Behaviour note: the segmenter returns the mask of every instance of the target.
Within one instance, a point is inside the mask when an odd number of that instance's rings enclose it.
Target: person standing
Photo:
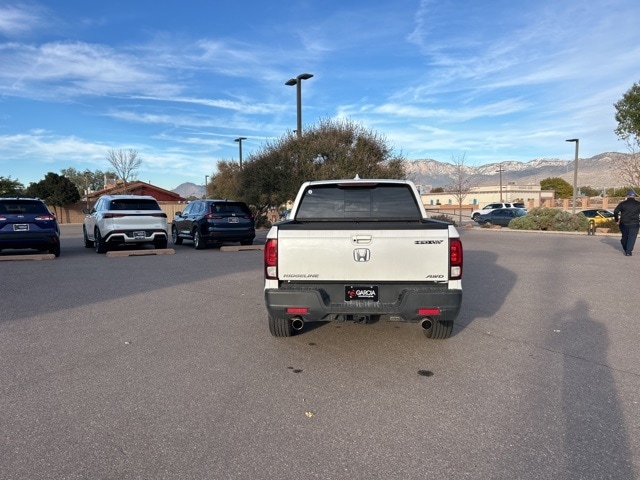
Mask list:
[[[637,196],[636,191],[630,190],[626,194],[626,199],[618,204],[614,210],[614,219],[620,228],[621,234],[621,243],[626,256],[631,256],[640,227],[640,202],[636,200]]]

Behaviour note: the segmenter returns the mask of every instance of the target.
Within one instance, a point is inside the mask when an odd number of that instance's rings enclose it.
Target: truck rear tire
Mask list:
[[[291,337],[293,334],[293,329],[291,321],[287,319],[281,318],[274,318],[269,315],[269,329],[271,334],[275,337]]]
[[[445,321],[433,320],[431,328],[423,331],[425,336],[430,339],[446,339],[450,337],[452,333],[454,321]]]

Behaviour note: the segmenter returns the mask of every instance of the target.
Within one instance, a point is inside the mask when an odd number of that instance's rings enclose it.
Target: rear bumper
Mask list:
[[[45,248],[51,245],[59,244],[59,235],[56,233],[45,233],[22,232],[18,233],[0,234],[0,249],[7,248],[17,249],[26,248]]]
[[[462,290],[454,290],[439,286],[427,286],[423,287],[409,286],[380,287],[383,301],[377,302],[360,300],[345,302],[342,293],[343,285],[329,287],[307,288],[265,289],[264,293],[267,311],[272,318],[287,318],[300,317],[306,322],[336,320],[353,316],[372,315],[389,316],[391,320],[410,322],[418,322],[427,316],[419,313],[418,309],[438,309],[440,314],[432,317],[442,321],[454,321],[458,316],[462,300]],[[290,308],[307,309],[307,313],[287,313]],[[383,297],[396,299],[385,303]],[[387,292],[383,295],[382,288],[386,288]],[[333,292],[334,301],[331,294]]]
[[[131,229],[133,230],[117,230],[107,233],[104,238],[104,243],[121,244],[152,243],[156,241],[164,240],[168,239],[166,231],[161,230],[157,231],[153,230]],[[139,236],[135,234],[138,232],[144,232],[144,236]]]
[[[230,231],[228,232],[220,230],[214,230],[203,233],[203,240],[207,242],[232,242],[253,241],[255,238],[255,230],[239,231]]]

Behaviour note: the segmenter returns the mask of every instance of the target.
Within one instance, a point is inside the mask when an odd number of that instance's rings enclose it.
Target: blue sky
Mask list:
[[[524,162],[538,158],[573,159],[574,147],[564,139],[580,137],[580,158],[627,149],[612,132],[616,128],[614,103],[640,78],[640,5],[637,0],[494,0],[376,0],[271,2],[247,0],[239,2],[140,0],[30,2],[0,0],[0,175],[28,184],[64,168],[108,170],[106,155],[110,149],[136,149],[143,160],[137,178],[171,190],[187,180],[202,185],[219,160],[238,160],[238,137],[243,137],[243,159],[296,126],[296,89],[284,83],[302,72],[315,75],[302,83],[303,127],[327,118],[348,118],[385,137],[395,150],[410,160],[429,158],[445,162],[464,154],[470,166],[516,159]]]

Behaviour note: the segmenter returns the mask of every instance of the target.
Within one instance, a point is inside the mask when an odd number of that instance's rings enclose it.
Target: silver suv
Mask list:
[[[86,248],[95,248],[96,253],[104,253],[111,247],[119,245],[136,245],[151,244],[158,249],[167,248],[168,236],[166,213],[161,209],[157,201],[152,196],[124,195],[102,195],[91,210],[86,209],[82,210],[87,215],[84,220],[83,225],[84,244]]]
[[[480,209],[473,211],[471,215],[471,219],[475,221],[481,215],[487,214],[492,211],[497,209],[510,208],[519,208],[524,209],[524,204],[518,202],[514,203],[495,202],[487,205]]]

